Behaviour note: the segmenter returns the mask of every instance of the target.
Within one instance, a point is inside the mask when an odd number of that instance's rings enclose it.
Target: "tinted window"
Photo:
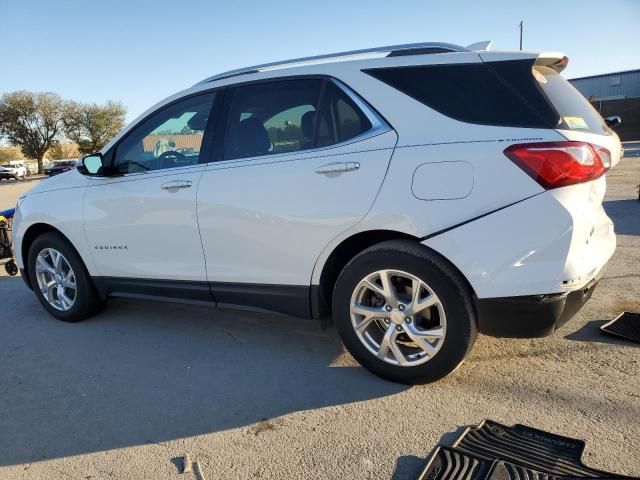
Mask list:
[[[550,67],[536,66],[533,69],[533,76],[544,93],[561,117],[561,124],[559,128],[591,132],[601,134],[610,134],[611,130],[606,125],[603,119],[582,94],[558,73]]]
[[[372,126],[371,122],[350,97],[340,88],[332,82],[327,82],[321,108],[320,119],[317,136],[317,146],[325,146],[335,144],[348,140],[369,130]]]
[[[212,108],[215,92],[186,99],[171,105],[154,114],[137,126],[127,136],[116,148],[114,166],[122,173],[133,173],[198,164],[203,142],[204,131]]]
[[[240,158],[297,151],[312,148],[314,144],[315,122],[323,81],[319,79],[306,79],[254,84],[235,88],[225,143],[225,159]]]
[[[549,128],[556,128],[559,123],[559,116],[545,98],[535,84],[531,69],[533,61],[505,61],[503,62],[417,66],[368,70],[367,73],[392,86],[439,112],[452,118],[471,123],[510,126]]]

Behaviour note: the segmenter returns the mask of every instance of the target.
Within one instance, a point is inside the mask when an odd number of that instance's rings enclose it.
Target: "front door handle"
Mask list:
[[[357,170],[361,167],[359,162],[338,162],[324,165],[315,170],[316,173],[321,174],[335,174],[353,171]]]
[[[161,188],[169,191],[174,192],[181,189],[188,188],[192,187],[192,182],[188,180],[176,180],[168,182],[161,184]]]

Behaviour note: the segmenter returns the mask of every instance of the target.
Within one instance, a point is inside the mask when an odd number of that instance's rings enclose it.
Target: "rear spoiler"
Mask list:
[[[467,49],[473,51],[489,51],[491,47],[492,43],[492,41],[488,40],[490,41],[483,41],[474,43],[465,47]]]
[[[541,52],[538,56],[535,62],[536,65],[541,65],[549,67],[555,70],[559,73],[563,71],[566,67],[568,65],[569,59],[567,56],[560,52]]]
[[[539,53],[535,52],[505,51],[496,51],[476,50],[483,62],[518,60],[533,60],[535,64],[549,67],[554,69],[559,73],[565,69],[568,63],[569,59],[563,52],[543,52]]]

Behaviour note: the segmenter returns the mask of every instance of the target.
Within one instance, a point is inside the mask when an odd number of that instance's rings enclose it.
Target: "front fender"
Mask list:
[[[91,257],[84,233],[83,220],[83,204],[85,188],[71,188],[40,193],[32,193],[23,198],[16,211],[13,226],[13,246],[17,264],[20,269],[25,269],[29,245],[33,238],[34,228],[38,230],[55,230],[61,233],[76,249],[83,261],[90,275],[97,275],[97,271]]]

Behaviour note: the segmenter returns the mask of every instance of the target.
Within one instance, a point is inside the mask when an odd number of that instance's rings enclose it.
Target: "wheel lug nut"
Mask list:
[[[399,325],[397,325],[396,328],[397,331],[402,331],[402,327]]]
[[[391,305],[386,305],[385,308],[386,311],[388,312],[392,311],[392,309]]]
[[[384,321],[386,324],[389,324],[390,322],[389,318],[385,318]]]
[[[404,311],[405,310],[405,306],[402,304],[401,303],[398,307],[398,308],[400,311]]]
[[[412,322],[412,318],[408,316],[406,317],[405,318],[406,323],[410,323]]]

